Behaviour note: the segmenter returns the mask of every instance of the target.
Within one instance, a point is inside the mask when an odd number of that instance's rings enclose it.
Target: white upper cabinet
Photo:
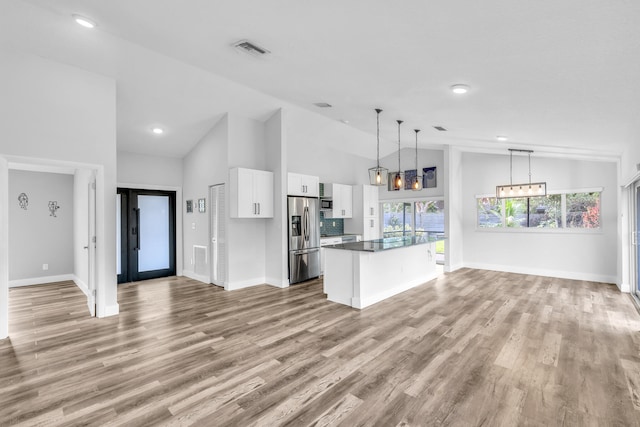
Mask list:
[[[369,185],[362,185],[363,193],[363,215],[366,217],[378,217],[379,202],[378,191],[378,187]]]
[[[274,209],[274,176],[272,172],[242,168],[232,168],[230,171],[230,218],[272,218]]]
[[[288,195],[296,196],[317,197],[319,196],[319,178],[320,177],[288,172]]]
[[[324,212],[324,218],[352,218],[353,212],[352,188],[350,185],[338,184],[332,184],[324,183],[324,198],[331,198],[333,202],[333,208]]]
[[[367,185],[357,185],[352,187],[353,191],[353,218],[344,222],[344,231],[347,233],[362,234],[364,240],[372,240],[380,238],[380,225],[379,208],[378,187]]]

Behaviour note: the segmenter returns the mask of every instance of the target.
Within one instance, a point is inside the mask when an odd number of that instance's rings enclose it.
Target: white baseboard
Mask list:
[[[88,285],[78,277],[74,275],[72,280],[73,280],[79,289],[87,296],[89,295],[89,292]]]
[[[620,292],[625,293],[631,293],[631,285],[627,283],[620,283],[622,284],[617,284],[618,288],[619,288]]]
[[[580,272],[572,272],[556,270],[549,270],[515,266],[509,266],[489,264],[479,263],[465,263],[464,267],[475,269],[488,270],[521,274],[536,275],[546,277],[552,277],[575,280],[579,280],[611,284],[617,282],[617,277],[613,276],[595,274]]]
[[[265,281],[266,284],[272,286],[280,288],[285,288],[289,287],[289,283],[288,279],[281,280],[279,279],[271,278],[267,278]]]
[[[199,281],[208,284],[210,283],[210,278],[207,276],[200,275],[195,273],[195,272],[188,270],[183,270],[182,275],[191,279]]]
[[[101,318],[106,317],[117,315],[119,314],[119,304],[113,304],[115,305],[110,305],[105,307],[101,310],[99,306],[98,308],[97,317]]]
[[[263,277],[241,281],[233,282],[227,282],[225,285],[225,290],[236,290],[254,286],[266,284],[265,279],[266,278]]]
[[[352,298],[350,302],[346,304],[355,308],[362,309],[408,290],[424,284],[438,277],[438,272],[433,272],[427,276],[413,280],[412,281],[377,294],[362,299],[358,298]]]
[[[462,268],[464,268],[464,265],[461,263],[457,263],[459,264],[449,265],[448,267],[445,265],[443,270],[448,273],[451,272],[453,272]]]
[[[9,288],[16,287],[36,285],[43,284],[66,281],[73,281],[75,276],[72,274],[63,274],[65,275],[48,276],[29,278],[26,279],[10,280],[8,284]]]

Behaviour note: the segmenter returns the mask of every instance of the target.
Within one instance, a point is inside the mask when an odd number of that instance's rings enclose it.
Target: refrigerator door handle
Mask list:
[[[309,215],[309,208],[305,206],[304,211],[304,239],[305,241],[309,241],[309,228],[310,224]]]

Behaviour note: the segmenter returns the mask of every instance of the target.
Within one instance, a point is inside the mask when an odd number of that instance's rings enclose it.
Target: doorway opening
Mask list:
[[[116,227],[117,233],[116,242],[118,283],[123,283],[176,275],[176,191],[118,188],[117,193],[116,205],[118,213]]]
[[[640,221],[640,179],[632,184],[631,201],[631,229],[630,250],[632,258],[631,267],[632,271],[631,278],[632,282],[631,291],[637,306],[640,308],[640,245],[639,241]]]
[[[443,199],[422,199],[424,200],[400,201],[386,201],[382,203],[382,216],[383,237],[396,237],[419,236],[425,234],[444,236],[444,223],[445,217],[444,213],[445,203]],[[445,263],[445,247],[446,241],[441,240],[436,243],[436,264],[443,267]]]
[[[224,288],[226,281],[226,247],[225,198],[225,184],[210,186],[209,204],[210,208],[210,255],[210,283]]]

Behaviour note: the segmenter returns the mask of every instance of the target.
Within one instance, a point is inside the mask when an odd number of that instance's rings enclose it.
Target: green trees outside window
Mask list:
[[[601,223],[600,210],[600,192],[590,192],[588,193],[574,193],[552,194],[542,197],[498,199],[491,197],[483,197],[477,198],[477,223],[479,228],[497,228],[501,227],[516,228],[582,228],[595,229],[600,228]]]

